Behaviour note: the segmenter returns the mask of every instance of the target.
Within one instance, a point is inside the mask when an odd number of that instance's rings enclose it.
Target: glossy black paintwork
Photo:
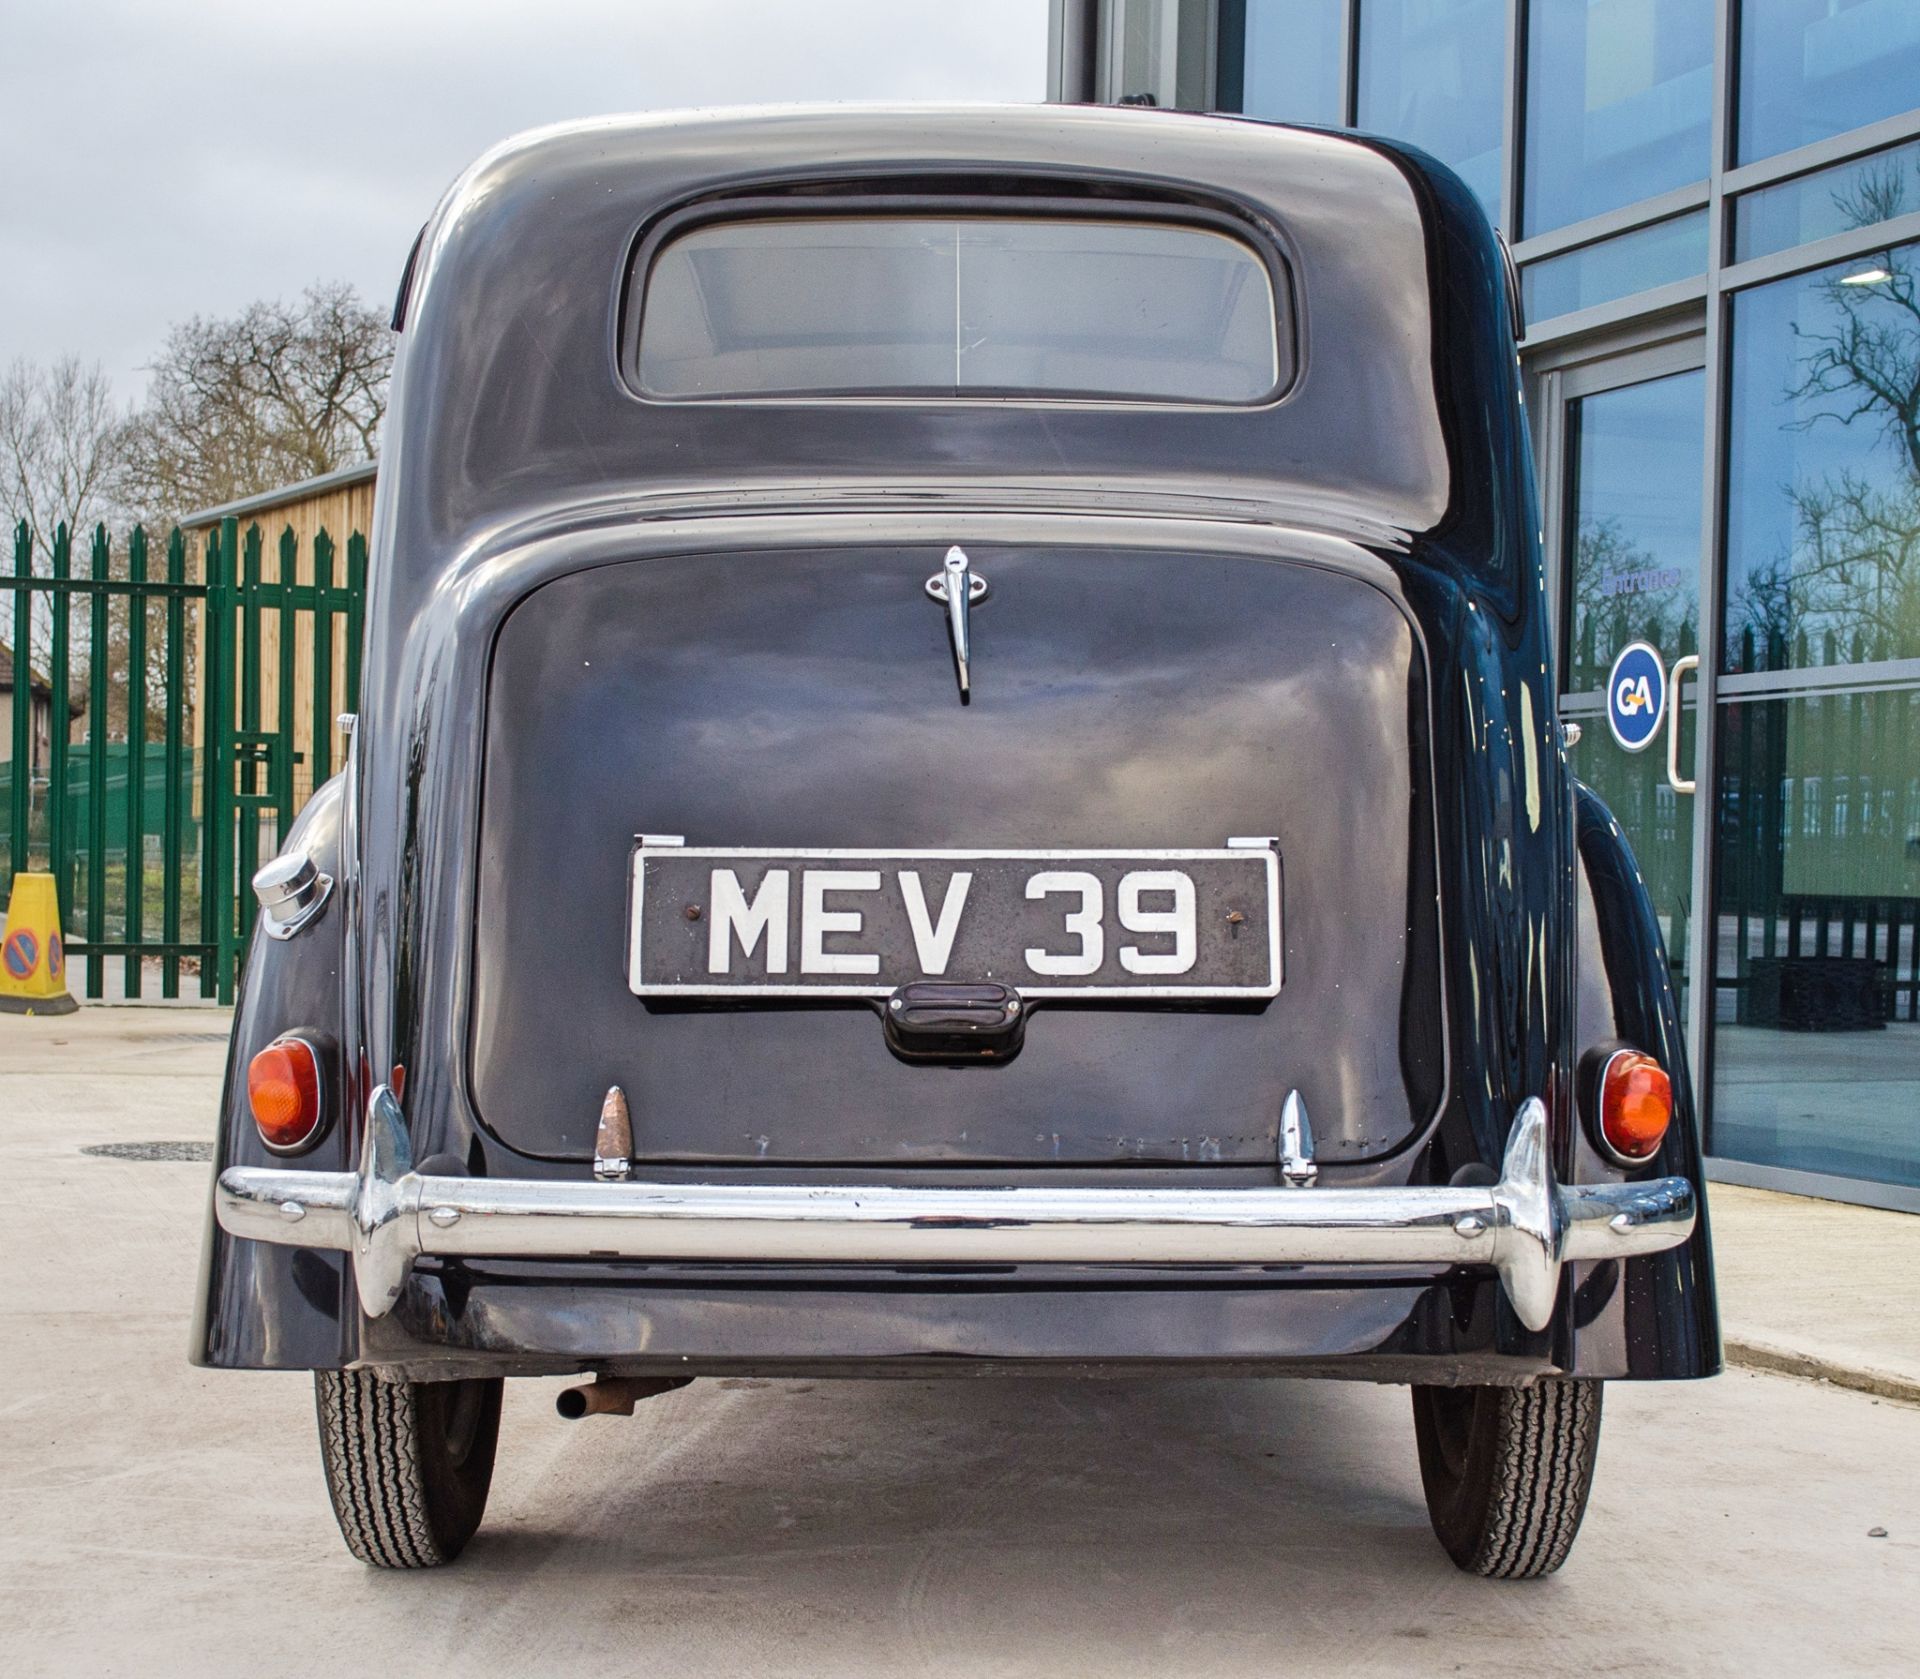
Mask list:
[[[1393,602],[1429,675],[1410,683],[1402,646],[1378,680],[1405,710],[1390,738],[1431,792],[1432,847],[1389,837],[1399,874],[1376,874],[1354,916],[1431,901],[1405,932],[1405,988],[1357,1007],[1340,1043],[1372,1042],[1404,1092],[1438,1078],[1431,1114],[1389,1152],[1328,1163],[1322,1183],[1441,1182],[1491,1171],[1521,1099],[1548,1100],[1562,1176],[1605,1174],[1581,1140],[1572,1095],[1580,939],[1572,784],[1558,740],[1531,482],[1502,256],[1470,194],[1447,172],[1385,143],[1167,113],[1052,109],[798,114],[602,123],[510,144],[475,166],[429,224],[416,268],[382,461],[345,897],[344,948],[311,938],[256,951],[235,1036],[235,1061],[336,994],[351,1119],[371,1077],[403,1076],[417,1153],[474,1173],[577,1178],[580,1164],[510,1149],[479,1119],[473,1092],[561,1091],[571,1104],[591,1070],[521,1040],[514,1069],[468,1058],[476,1002],[514,938],[474,908],[489,874],[555,900],[602,864],[516,829],[510,856],[486,856],[481,839],[489,666],[506,620],[539,589],[601,566],[634,574],[777,552],[809,565],[859,550],[935,555],[948,544],[1048,556],[1202,556],[1216,578],[1275,559],[1348,573]],[[1006,1289],[957,1276],[772,1279],[596,1266],[421,1269],[392,1317],[369,1324],[341,1306],[337,1263],[316,1272],[214,1239],[196,1354],[219,1364],[567,1369],[670,1345],[694,1368],[1032,1363],[1121,1366],[1162,1359],[1428,1380],[1499,1379],[1551,1367],[1609,1376],[1706,1374],[1715,1364],[1703,1236],[1693,1247],[1575,1281],[1548,1331],[1525,1332],[1483,1275],[1405,1281],[1281,1272],[1246,1278],[1021,1275]],[[618,369],[622,277],[633,245],[656,219],[703,196],[849,190],[1113,194],[1220,210],[1284,253],[1301,321],[1299,376],[1284,401],[1248,411],[967,402],[646,404]],[[1646,1000],[1661,964],[1650,920],[1596,849],[1595,925],[1641,954],[1607,958],[1613,1024],[1672,1027]],[[524,976],[567,1005],[612,1016],[620,974],[575,971],[564,948],[550,971]],[[789,846],[836,820],[832,762],[814,790],[761,819]],[[1184,760],[1149,741],[1140,801],[1117,818],[1148,828],[1155,781]],[[973,820],[1006,835],[1031,795],[987,787]],[[1153,629],[1116,620],[1099,666],[1139,664]],[[1336,1140],[1366,1135],[1338,1089],[1314,1107]],[[1263,1168],[1146,1164],[1124,1168],[1137,1183]],[[817,1060],[789,1080],[755,1071],[768,1107],[799,1101]],[[886,1079],[995,1080],[1003,1074],[890,1065]],[[954,707],[945,657],[923,660],[933,707]],[[1354,881],[1385,837],[1348,833]],[[250,1159],[246,1124],[228,1123],[221,1159]],[[1061,1107],[1073,1108],[1085,1073],[1053,1068]],[[962,1167],[926,1165],[919,1181],[967,1180]],[[1246,1023],[1205,1017],[1201,1030],[1231,1039]],[[338,1168],[345,1126],[313,1162]],[[984,614],[980,681],[994,679]],[[870,1018],[858,1054],[881,1052]]]
[[[1681,1021],[1657,920],[1626,838],[1600,798],[1583,784],[1575,784],[1576,828],[1580,863],[1577,1029],[1582,1046],[1618,1041],[1654,1055],[1669,1073],[1674,1094],[1675,1119],[1658,1154],[1627,1177],[1685,1176],[1699,1185],[1703,1178],[1700,1137]],[[1582,1355],[1599,1363],[1625,1359],[1637,1374],[1686,1377],[1720,1368],[1719,1326],[1707,1202],[1702,1192],[1695,1230],[1687,1243],[1653,1263],[1583,1265],[1581,1287],[1606,1287],[1611,1270],[1624,1269],[1617,1308],[1583,1338]],[[1576,1142],[1580,1175],[1593,1180],[1611,1171],[1591,1144],[1590,1123],[1581,1126]],[[1621,1343],[1601,1351],[1601,1337]]]
[[[648,560],[578,572],[542,587],[514,609],[497,640],[490,672],[471,1044],[474,1106],[491,1132],[522,1152],[590,1160],[601,1094],[618,1082],[633,1108],[636,1152],[649,1161],[1270,1165],[1285,1090],[1301,1089],[1326,1164],[1387,1154],[1430,1123],[1441,1091],[1437,973],[1411,969],[1412,927],[1435,941],[1432,893],[1408,895],[1433,869],[1422,653],[1392,595],[1329,566],[1232,555],[978,544],[969,553],[993,592],[974,613],[975,699],[958,706],[941,615],[922,590],[941,546],[832,547]],[[685,835],[691,844],[1028,848],[1221,846],[1232,835],[1277,835],[1283,868],[1284,989],[1275,1004],[1232,1007],[1042,1005],[1017,1060],[966,1076],[898,1061],[866,1004],[645,1007],[622,984],[627,852],[635,830]],[[527,858],[573,858],[565,892],[527,891]]]
[[[325,908],[294,944],[277,945],[256,927],[234,1020],[215,1147],[216,1167],[300,1165],[337,1172],[354,1165],[348,1071],[342,1054],[346,916],[342,879],[342,820],[347,782],[338,775],[315,791],[288,836],[287,849],[304,851],[337,886]],[[208,1205],[191,1348],[195,1363],[248,1368],[330,1367],[353,1355],[353,1322],[342,1306],[354,1298],[345,1255],[237,1240],[219,1228]],[[282,1033],[301,1033],[323,1048],[322,1087],[329,1113],[327,1130],[310,1152],[289,1161],[266,1150],[252,1122],[245,1091],[245,1069],[253,1054]]]

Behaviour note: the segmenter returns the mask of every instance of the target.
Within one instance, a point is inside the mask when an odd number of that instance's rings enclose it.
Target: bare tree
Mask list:
[[[1858,472],[1844,470],[1810,483],[1786,487],[1795,514],[1791,552],[1749,572],[1735,583],[1728,624],[1739,641],[1734,651],[1738,668],[1771,668],[1812,658],[1816,662],[1856,662],[1901,656],[1920,630],[1920,483],[1883,485]],[[1809,646],[1796,646],[1795,637],[1807,637]]]
[[[1764,668],[1805,657],[1846,660],[1894,657],[1920,642],[1920,280],[1906,251],[1887,249],[1857,259],[1817,284],[1828,310],[1821,330],[1795,327],[1799,363],[1783,395],[1801,410],[1789,429],[1808,430],[1824,424],[1873,429],[1895,457],[1890,471],[1861,465],[1782,486],[1794,510],[1794,529],[1780,554],[1736,583],[1729,622],[1740,638],[1735,661],[1755,660]],[[1851,220],[1876,221],[1903,210],[1910,195],[1901,175],[1881,170],[1834,200]]]
[[[1909,184],[1906,171],[1897,160],[1884,159],[1871,163],[1828,196],[1848,228],[1863,228],[1895,219],[1911,208]],[[1916,170],[1916,181],[1920,181],[1920,170]]]
[[[384,318],[347,284],[311,287],[296,304],[259,301],[231,319],[193,318],[173,328],[155,364],[147,402],[132,427],[124,496],[158,525],[200,506],[246,496],[373,457],[386,405],[393,346]]]
[[[41,554],[50,553],[56,527],[63,523],[77,534],[115,513],[114,486],[126,445],[126,417],[113,401],[110,383],[102,367],[69,355],[45,366],[20,358],[0,374],[0,508],[10,529],[23,519],[33,531]]]
[[[1791,400],[1819,404],[1799,426],[1806,428],[1826,419],[1849,425],[1860,419],[1877,422],[1904,458],[1909,473],[1920,479],[1920,286],[1905,254],[1888,251],[1868,259],[1851,273],[1826,280],[1821,287],[1835,309],[1831,331],[1810,333],[1795,328],[1805,347],[1799,381],[1786,392]]]
[[[19,359],[0,374],[0,509],[6,528],[0,550],[0,569],[11,570],[15,529],[23,520],[33,536],[33,570],[48,573],[57,530],[63,523],[71,534],[75,550],[84,555],[95,523],[116,517],[115,489],[127,445],[127,419],[114,402],[105,370],[69,355],[46,365]],[[33,661],[44,666],[51,634],[51,613],[36,612],[29,641]]]

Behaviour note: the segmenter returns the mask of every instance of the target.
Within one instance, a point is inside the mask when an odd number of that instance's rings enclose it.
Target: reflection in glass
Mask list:
[[[1650,897],[1663,940],[1682,1021],[1686,1018],[1689,937],[1691,923],[1694,798],[1676,793],[1667,778],[1663,742],[1634,755],[1621,749],[1610,736],[1603,714],[1582,715],[1582,737],[1568,754],[1573,773],[1601,797],[1625,834]],[[1689,685],[1684,710],[1683,751],[1692,751],[1695,710]]]
[[[1920,209],[1920,141],[1745,194],[1734,205],[1734,261],[1743,261],[1821,238],[1877,224]]]
[[[1117,30],[1114,98],[1122,103],[1139,102],[1196,111],[1208,108],[1212,91],[1211,17],[1207,6],[1173,0],[1115,0],[1109,26]]]
[[[1528,265],[1522,270],[1523,296],[1528,322],[1537,323],[1676,281],[1702,275],[1707,263],[1707,214],[1704,208]]]
[[[1714,23],[1714,0],[1532,0],[1528,15],[1528,86],[1523,229],[1530,237],[1702,179],[1708,174]]]
[[[1759,1164],[1920,1185],[1920,690],[1904,690],[1723,702],[1719,751],[1716,1024],[1710,1152]]]
[[[1218,108],[1276,120],[1334,126],[1343,121],[1342,23],[1346,0],[1220,0],[1219,15]]]
[[[1920,82],[1920,7],[1911,0],[1742,0],[1740,32],[1738,139],[1739,162],[1752,162],[1910,109]]]
[[[1619,649],[1636,639],[1656,647],[1666,664],[1697,649],[1705,406],[1705,374],[1697,369],[1584,397],[1567,404],[1568,458],[1569,635],[1561,688],[1571,694],[1599,689]]]
[[[1729,452],[1726,667],[1730,671],[1778,670],[1920,656],[1920,247],[1907,245],[1743,292],[1735,299]]]
[[[1461,174],[1491,219],[1498,223],[1501,181],[1503,76],[1501,69],[1507,19],[1505,0],[1367,0],[1360,13],[1359,126],[1422,147]]]

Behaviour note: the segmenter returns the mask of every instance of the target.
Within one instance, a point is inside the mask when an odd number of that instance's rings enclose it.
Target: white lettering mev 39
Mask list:
[[[883,890],[879,870],[768,869],[749,900],[734,868],[714,868],[710,874],[707,966],[712,975],[729,974],[734,946],[749,960],[765,940],[764,969],[771,976],[788,973],[793,872],[800,874],[799,971],[804,974],[870,976],[880,972],[879,955],[840,943],[828,949],[829,935],[842,942],[863,932],[864,912],[849,899]],[[1172,949],[1149,952],[1132,943],[1119,947],[1120,964],[1132,974],[1179,975],[1193,968],[1197,943],[1195,892],[1190,876],[1175,870],[1136,870],[1121,876],[1115,895],[1118,924],[1128,933],[1172,935]],[[1105,885],[1095,874],[1081,871],[1038,871],[1027,879],[1024,896],[1031,901],[1063,897],[1062,931],[1077,942],[1077,948],[1056,953],[1034,945],[1022,953],[1031,973],[1050,976],[1083,976],[1097,972],[1105,958]],[[921,973],[934,979],[945,975],[974,877],[964,870],[950,876],[937,915],[930,911],[920,870],[901,870],[894,880],[911,929]],[[1147,893],[1168,895],[1171,907],[1152,910],[1143,901]]]
[[[1280,857],[1273,841],[1239,841],[1217,848],[885,850],[696,847],[665,840],[637,845],[632,855],[624,937],[628,987],[638,997],[885,999],[903,985],[921,981],[1012,986],[1034,1000],[1115,997],[1161,1000],[1273,998],[1280,991],[1282,962]]]

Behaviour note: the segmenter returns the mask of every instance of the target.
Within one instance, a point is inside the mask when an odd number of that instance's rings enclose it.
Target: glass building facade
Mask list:
[[[1514,250],[1529,322],[1523,352],[1559,641],[1563,717],[1582,726],[1572,757],[1626,827],[1656,903],[1685,1016],[1712,1170],[1720,1178],[1920,1211],[1920,0],[1054,0],[1056,98],[1180,106],[1375,132],[1414,142],[1460,172]],[[1603,688],[1614,654],[1634,639],[1652,642],[1673,674],[1678,753],[1621,751],[1605,728]]]

